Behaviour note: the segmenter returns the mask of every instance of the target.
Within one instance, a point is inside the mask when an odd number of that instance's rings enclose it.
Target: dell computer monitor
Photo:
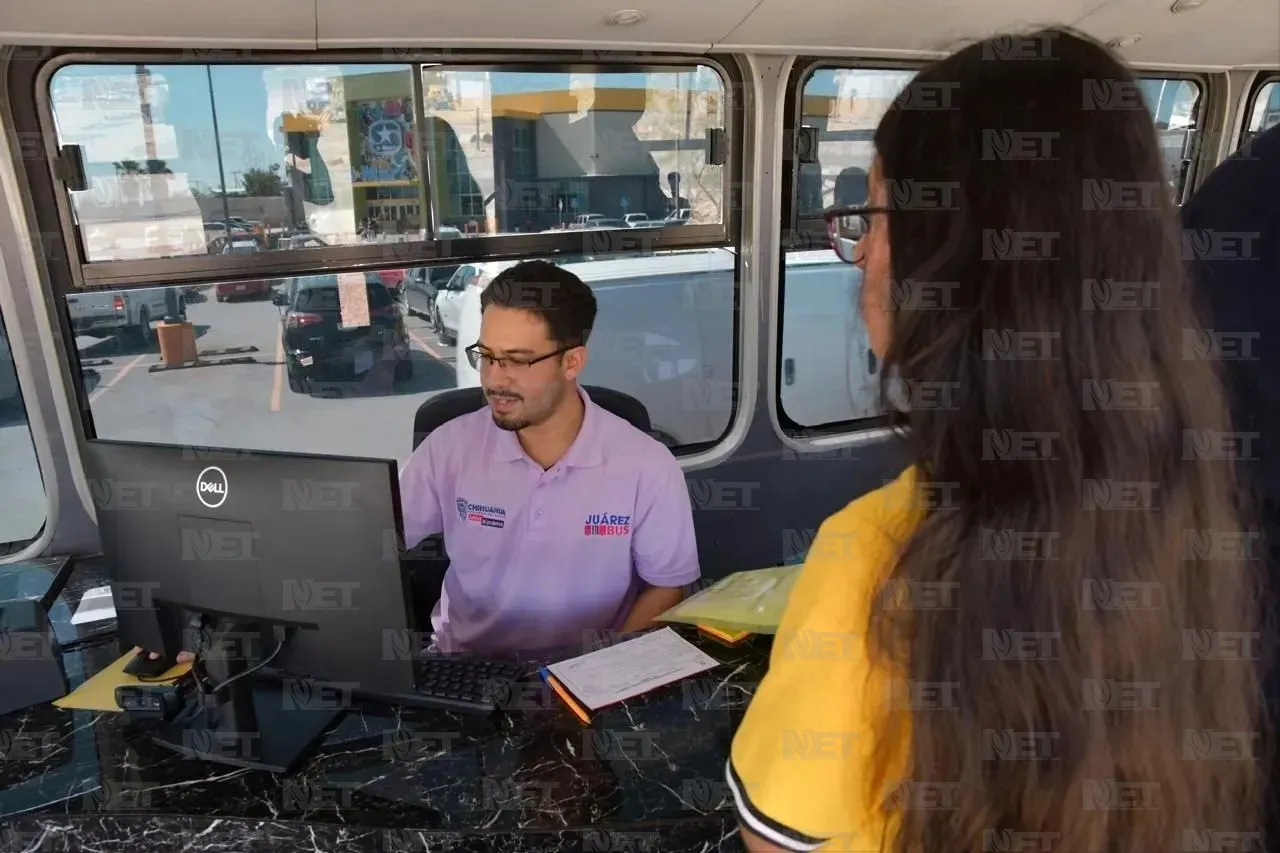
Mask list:
[[[390,460],[209,449],[151,443],[92,440],[84,443],[84,457],[94,497],[104,553],[112,565],[120,641],[176,657],[182,637],[157,612],[189,611],[245,625],[268,625],[286,630],[288,638],[270,667],[295,676],[337,685],[353,694],[379,695],[411,693],[414,685],[413,655],[387,653],[389,635],[416,636],[402,561],[403,534],[395,463]]]

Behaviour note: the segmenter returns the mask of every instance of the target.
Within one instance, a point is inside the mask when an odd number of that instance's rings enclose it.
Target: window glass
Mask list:
[[[1242,142],[1246,142],[1253,137],[1266,131],[1280,123],[1280,81],[1273,81],[1264,84],[1255,94],[1247,121]]]
[[[806,248],[786,252],[781,302],[779,398],[782,413],[797,427],[812,429],[881,415],[878,368],[858,308],[862,272],[839,261],[831,250]],[[865,202],[868,173],[873,162],[873,133],[887,108],[916,73],[906,69],[821,69],[808,76],[801,93],[801,125],[817,130],[817,163],[797,164],[795,176],[795,225],[799,244],[810,247],[827,245],[819,215],[825,207]],[[1139,86],[1156,123],[1172,189],[1179,195],[1183,186],[1182,161],[1188,133],[1195,128],[1201,87],[1194,81],[1144,77]]]
[[[42,477],[37,460],[33,438],[19,386],[13,354],[4,323],[4,318],[0,316],[0,555],[13,550],[14,546],[38,536],[47,518],[47,503]]]
[[[158,63],[146,65],[72,65],[53,74],[49,94],[57,142],[81,146],[88,189],[69,194],[86,261],[99,262],[423,240],[427,205],[434,205],[438,236],[527,232],[574,227],[629,227],[722,222],[723,166],[706,164],[706,129],[725,125],[724,85],[710,66],[583,73],[458,69],[394,64],[220,65]],[[425,114],[425,151],[418,151],[417,112]],[[414,104],[414,73],[421,73],[422,105]]]
[[[78,346],[97,437],[221,447],[406,459],[411,450],[414,413],[428,395],[479,384],[478,373],[459,352],[479,337],[479,292],[508,262],[465,265],[474,275],[457,277],[458,267],[446,265],[371,273],[301,276],[273,281],[71,294],[64,298]],[[581,382],[628,392],[646,405],[657,436],[672,447],[716,441],[727,431],[733,409],[735,253],[728,249],[641,253],[597,262],[556,256],[595,289],[599,313],[589,343],[590,359]],[[192,367],[166,367],[161,363],[153,323],[170,312],[182,315],[193,325],[199,359]]]
[[[799,216],[819,216],[822,210],[835,204],[856,204],[865,201],[866,177],[873,159],[873,136],[880,119],[894,98],[898,96],[914,76],[913,69],[819,69],[807,80],[802,95],[802,125],[816,129],[818,141],[817,163],[801,164],[797,181],[797,212]]]
[[[241,243],[268,250],[280,247],[281,238],[310,237],[324,245],[354,245],[369,238],[380,211],[407,198],[414,202],[422,195],[419,159],[414,153],[412,67],[407,65],[238,65],[156,64],[67,66],[54,74],[49,87],[58,143],[81,145],[89,188],[70,196],[88,262],[214,254]],[[382,230],[399,233],[423,227],[419,213],[397,218]]]
[[[1154,118],[1167,172],[1167,179],[1174,193],[1174,199],[1180,202],[1190,177],[1189,172],[1184,175],[1184,165],[1190,136],[1197,128],[1201,87],[1197,82],[1191,80],[1164,78],[1140,78],[1139,84],[1148,108]]]
[[[781,356],[780,401],[784,415],[803,428],[873,417],[879,413],[879,377],[857,306],[861,283],[861,271],[840,261],[830,249],[788,251],[784,271],[780,335]],[[817,128],[817,163],[799,165],[796,181],[796,218],[819,216],[823,209],[838,204],[857,204],[866,201],[867,176],[874,158],[872,137],[882,115],[915,74],[905,69],[819,69],[809,78],[803,90],[801,125]]]
[[[723,219],[723,166],[706,164],[706,130],[725,125],[724,85],[719,75],[708,66],[637,71],[549,72],[521,70],[478,70],[428,66],[422,72],[436,223],[475,233],[526,233],[565,228],[622,227],[721,223]]]

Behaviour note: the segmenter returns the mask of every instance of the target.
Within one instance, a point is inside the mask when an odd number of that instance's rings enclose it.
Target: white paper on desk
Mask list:
[[[76,611],[71,618],[71,624],[77,625],[116,618],[116,613],[110,585],[91,589],[85,592]]]
[[[367,285],[364,273],[342,273],[337,276],[340,307],[341,326],[345,328],[368,327],[370,323]]]
[[[718,661],[703,652],[668,627],[606,648],[548,666],[547,670],[592,711],[596,710],[719,665]]]

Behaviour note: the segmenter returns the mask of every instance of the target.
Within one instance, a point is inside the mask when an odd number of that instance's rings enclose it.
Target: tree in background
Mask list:
[[[283,192],[283,182],[279,172],[280,168],[279,164],[273,164],[266,168],[250,168],[242,173],[241,179],[245,194],[249,196],[262,196],[279,197]]]
[[[166,161],[157,159],[150,159],[143,164],[135,160],[124,160],[113,163],[117,175],[150,175],[173,174],[172,170],[167,165]]]
[[[166,161],[158,159],[148,159],[144,163],[134,160],[115,161],[113,165],[118,178],[165,175],[173,175],[173,170],[168,167]],[[158,182],[128,181],[123,183],[122,194],[126,203],[142,203],[149,198],[166,199],[170,196],[167,182]]]

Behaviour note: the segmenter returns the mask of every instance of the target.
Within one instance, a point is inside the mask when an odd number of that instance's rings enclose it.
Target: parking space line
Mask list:
[[[285,355],[282,337],[278,338],[276,352],[272,392],[270,402],[270,412],[276,412],[280,411],[285,370]]]
[[[126,364],[108,381],[101,385],[92,392],[89,397],[89,402],[92,403],[104,393],[115,385],[136,366],[150,355],[145,353],[136,356]]]
[[[412,331],[406,332],[410,338],[427,352],[431,356],[440,361],[445,361],[443,357],[421,338]]]

